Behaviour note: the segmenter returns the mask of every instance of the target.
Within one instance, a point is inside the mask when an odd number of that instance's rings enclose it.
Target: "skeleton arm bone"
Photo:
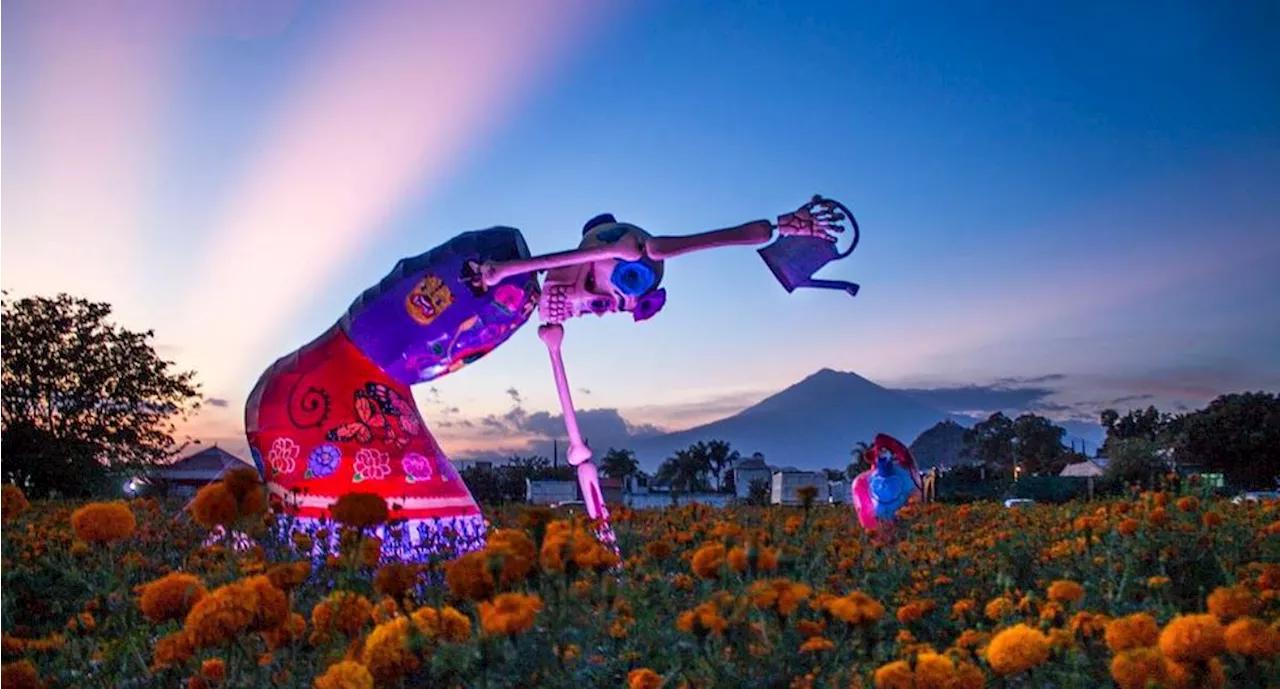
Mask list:
[[[766,243],[773,238],[774,226],[769,220],[760,220],[734,227],[684,236],[665,236],[649,238],[644,245],[645,254],[652,260],[662,260],[705,249],[736,245],[754,245]]]
[[[612,259],[631,261],[637,260],[644,253],[635,237],[625,236],[617,242],[607,245],[575,249],[524,259],[486,263],[481,268],[485,287],[490,287],[513,275],[525,273],[546,271],[556,268]]]
[[[562,356],[563,326],[559,324],[545,324],[539,327],[539,335],[548,348],[559,398],[569,439],[568,458],[570,464],[577,467],[579,480],[588,514],[592,519],[608,519],[608,513],[601,496],[597,467],[590,461],[593,452],[582,438],[570,392]]]

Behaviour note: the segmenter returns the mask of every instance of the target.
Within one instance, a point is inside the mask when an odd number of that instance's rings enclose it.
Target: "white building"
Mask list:
[[[549,505],[580,500],[578,499],[578,481],[536,480],[538,481],[526,479],[526,499],[527,503]]]
[[[738,462],[733,469],[733,474],[735,493],[737,498],[745,498],[749,497],[751,481],[762,480],[767,483],[771,483],[773,470],[766,464],[763,455],[757,452],[749,459]]]
[[[796,505],[802,504],[797,491],[802,487],[812,487],[816,490],[815,503],[823,503],[828,502],[829,494],[828,480],[824,472],[785,471],[777,471],[772,476],[771,504]]]
[[[836,481],[828,481],[829,493],[829,501],[838,504],[846,504],[852,502],[852,481],[847,479]]]

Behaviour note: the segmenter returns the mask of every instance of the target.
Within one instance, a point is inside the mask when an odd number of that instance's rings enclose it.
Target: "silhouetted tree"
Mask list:
[[[690,448],[679,450],[660,465],[655,475],[655,479],[659,484],[670,486],[673,490],[686,493],[710,490],[707,478],[710,469],[706,454],[695,450],[696,445]]]
[[[1221,395],[1204,409],[1182,416],[1171,423],[1171,430],[1175,437],[1175,457],[1179,463],[1199,465],[1209,470],[1221,472],[1228,481],[1241,487],[1274,489],[1280,473],[1280,395],[1262,392]]]
[[[633,451],[610,448],[600,462],[600,470],[603,474],[612,478],[623,479],[636,475],[639,470],[639,465]]]
[[[1166,446],[1171,440],[1168,433],[1175,416],[1160,412],[1155,406],[1149,406],[1144,410],[1129,410],[1123,417],[1115,409],[1104,409],[1099,416],[1100,423],[1106,430],[1106,437],[1099,451],[1103,456],[1110,456],[1109,452],[1112,442],[1140,438]]]
[[[1103,477],[1109,481],[1115,481],[1127,484],[1137,483],[1146,486],[1152,485],[1153,480],[1166,470],[1167,466],[1160,456],[1158,447],[1154,440],[1142,436],[1112,440],[1108,454],[1109,461]]]
[[[748,494],[745,501],[747,505],[764,506],[771,504],[772,492],[770,482],[764,479],[753,479],[749,485]]]
[[[114,473],[145,471],[146,467],[172,456],[184,448],[174,438],[175,422],[198,408],[199,391],[192,372],[176,371],[173,364],[160,358],[153,345],[154,332],[132,332],[110,322],[111,306],[59,293],[55,298],[29,297],[14,302],[2,300],[2,420],[3,470],[5,477],[39,496],[54,490],[71,495],[84,495],[108,485],[106,479]]]
[[[1015,460],[1014,453],[1014,440],[1016,436],[1013,426],[1013,421],[1000,412],[996,412],[966,431],[964,435],[964,456],[975,461],[985,462],[993,466],[1004,467],[1012,466]]]
[[[723,492],[725,488],[723,478],[724,473],[727,469],[731,475],[733,466],[740,458],[739,453],[731,448],[728,442],[721,440],[713,440],[705,443],[697,443],[698,451],[704,453],[711,473],[715,479],[717,489]]]
[[[1025,471],[1034,474],[1056,474],[1071,460],[1062,442],[1066,430],[1046,418],[1028,413],[1017,416],[1012,425],[1014,439],[1013,446],[1015,463]]]

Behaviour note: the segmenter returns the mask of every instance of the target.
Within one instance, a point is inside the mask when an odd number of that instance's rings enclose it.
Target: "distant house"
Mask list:
[[[839,504],[851,503],[852,497],[852,481],[848,479],[843,479],[836,481],[828,481],[829,495],[829,502]]]
[[[526,499],[527,503],[547,505],[580,500],[577,481],[535,480],[526,479]]]
[[[749,459],[738,462],[733,469],[733,478],[736,497],[745,498],[749,496],[751,481],[762,480],[769,484],[771,480],[773,471],[765,462],[763,455],[757,452]]]
[[[800,488],[810,486],[816,490],[815,503],[828,503],[830,486],[824,472],[784,471],[775,472],[772,476],[771,504],[796,505],[802,504],[798,492]]]
[[[1070,464],[1063,468],[1059,475],[1063,477],[1090,478],[1091,477],[1095,478],[1103,476],[1109,463],[1107,458],[1098,457],[1098,458],[1087,459],[1082,462]]]
[[[599,480],[603,500],[608,504],[623,504],[624,483],[622,479],[609,477],[601,477]]]
[[[487,460],[469,460],[464,459],[460,460],[449,460],[457,471],[462,471],[468,469],[473,469],[492,470],[494,467],[494,462]]]
[[[157,468],[148,475],[146,480],[157,490],[168,495],[187,497],[193,496],[200,487],[218,480],[228,470],[243,467],[252,467],[253,465],[223,450],[215,445],[168,465]]]

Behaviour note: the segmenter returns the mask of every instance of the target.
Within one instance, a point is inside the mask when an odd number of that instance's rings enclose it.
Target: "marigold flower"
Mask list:
[[[1112,660],[1110,667],[1111,676],[1120,689],[1145,689],[1151,684],[1159,685],[1164,679],[1165,661],[1156,648],[1138,647],[1121,651]]]
[[[1217,617],[1211,614],[1178,615],[1167,624],[1160,634],[1158,643],[1161,651],[1166,657],[1174,661],[1190,663],[1207,660],[1221,653],[1225,646],[1223,629]]]
[[[822,652],[834,650],[835,644],[831,640],[821,636],[815,636],[809,638],[802,643],[799,649],[801,653],[809,653]]]
[[[287,596],[283,592],[273,586],[265,576],[257,575],[217,588],[196,603],[186,617],[184,627],[194,647],[198,649],[224,645],[242,631],[260,631],[277,627],[287,621],[289,613]]]
[[[193,657],[195,650],[190,637],[184,628],[158,639],[153,649],[153,669],[160,669],[180,664],[185,662]]]
[[[506,593],[498,596],[491,601],[479,603],[479,612],[481,627],[487,635],[514,635],[522,633],[532,628],[536,613],[542,609],[543,605],[541,598],[535,594]]]
[[[935,608],[933,601],[927,600],[914,600],[902,606],[897,610],[896,617],[899,623],[906,625],[918,621]]]
[[[1057,580],[1050,584],[1047,591],[1048,598],[1053,601],[1065,604],[1075,603],[1084,597],[1085,591],[1081,585],[1071,580]]]
[[[211,681],[219,682],[225,679],[226,673],[225,661],[220,658],[212,658],[204,661],[201,666],[200,674]]]
[[[720,613],[718,606],[713,602],[706,602],[697,606],[692,610],[688,610],[681,613],[677,616],[676,627],[681,631],[695,634],[700,637],[709,634],[721,635],[728,626],[728,622]]]
[[[353,638],[358,635],[370,618],[374,606],[365,596],[349,591],[335,591],[313,607],[311,615],[312,630],[312,643],[327,643],[331,638],[331,632],[335,630],[348,638]]]
[[[1137,613],[1113,620],[1107,623],[1105,629],[1105,641],[1109,649],[1116,653],[1133,648],[1153,646],[1157,643],[1160,631],[1157,623],[1154,617],[1147,613]]]
[[[731,570],[740,573],[744,573],[751,569],[754,561],[754,570],[758,572],[767,572],[776,571],[778,564],[778,550],[764,546],[760,546],[753,543],[746,547],[738,546],[730,549],[727,554],[726,560]]]
[[[1222,663],[1216,656],[1203,663],[1180,662],[1165,658],[1164,674],[1166,678],[1165,686],[1175,689],[1217,689],[1226,685],[1227,681]]]
[[[440,639],[458,644],[471,638],[472,626],[470,618],[451,606],[444,606],[440,608],[424,607],[417,610],[411,615],[411,619],[423,634],[431,639]]]
[[[313,689],[374,689],[374,679],[368,668],[358,662],[350,660],[345,660],[330,666],[323,675],[316,678]]]
[[[784,616],[789,616],[803,602],[808,598],[813,590],[807,585],[799,584],[788,579],[772,579],[754,582],[748,590],[753,605],[763,610],[773,610]]]
[[[150,621],[157,624],[168,620],[184,618],[194,605],[208,593],[199,577],[184,572],[174,572],[142,586],[138,605],[143,615]]]
[[[985,649],[985,655],[988,663],[994,672],[1001,675],[1008,675],[1021,673],[1040,665],[1048,660],[1050,651],[1050,641],[1045,634],[1025,624],[1019,624],[998,632]]]
[[[489,558],[484,551],[470,551],[445,565],[446,583],[451,592],[458,597],[477,601],[489,598],[495,592],[495,583],[488,568]]]
[[[874,686],[878,689],[915,689],[914,674],[911,667],[906,661],[898,660],[882,666],[875,671],[873,678]]]
[[[1199,506],[1199,500],[1193,496],[1185,496],[1178,499],[1175,504],[1178,510],[1184,512],[1190,512],[1196,510]]]
[[[91,543],[103,543],[123,540],[133,535],[136,528],[136,519],[128,504],[123,501],[89,503],[71,514],[71,524],[77,537]]]
[[[1280,631],[1255,618],[1249,617],[1240,617],[1225,628],[1224,638],[1226,649],[1233,653],[1261,660],[1280,655]]]
[[[627,685],[628,689],[659,689],[665,680],[663,676],[648,668],[639,668],[629,672],[627,678]]]
[[[665,540],[656,540],[646,544],[645,549],[646,553],[652,558],[657,559],[664,559],[669,556],[674,552],[674,548],[671,543]],[[640,669],[632,672],[640,672]]]
[[[913,674],[916,689],[952,689],[956,680],[956,665],[950,657],[933,652],[927,651],[919,653],[916,657]]]
[[[993,621],[998,621],[1013,614],[1015,611],[1014,603],[1007,598],[1003,597],[997,597],[990,600],[984,607],[984,615],[989,619]]]
[[[193,519],[202,526],[211,529],[221,526],[226,527],[234,523],[239,515],[239,506],[235,496],[231,493],[223,482],[219,481],[204,486],[199,489],[190,505],[190,509]]]
[[[1137,519],[1129,517],[1121,520],[1117,525],[1117,530],[1121,535],[1130,536],[1136,533],[1141,524]]]
[[[411,621],[403,616],[376,626],[366,639],[360,659],[378,684],[389,684],[416,670],[421,664],[417,655],[409,647],[408,641],[411,630]]]
[[[395,600],[401,600],[413,588],[417,581],[418,574],[415,567],[401,563],[390,563],[379,568],[374,577],[374,590]]]
[[[842,597],[829,599],[825,602],[824,609],[834,617],[850,625],[867,625],[875,623],[885,614],[885,607],[865,593],[854,591]]]
[[[281,625],[271,629],[264,630],[260,634],[269,650],[281,648],[303,638],[306,632],[306,622],[302,615],[295,613],[290,613],[289,618]]]
[[[525,532],[511,529],[501,529],[494,532],[489,538],[485,553],[490,562],[489,570],[498,571],[498,583],[505,587],[514,585],[524,580],[531,572],[538,558],[537,548]]]
[[[1209,612],[1224,621],[1229,621],[1238,617],[1245,617],[1253,614],[1259,609],[1259,602],[1253,592],[1247,587],[1240,585],[1226,587],[1218,587],[1207,597],[1207,607]]]
[[[370,528],[386,522],[389,515],[386,501],[380,496],[372,493],[352,492],[342,496],[329,507],[330,514],[335,521],[359,529]]]
[[[4,483],[0,490],[0,521],[8,522],[29,509],[30,504],[20,487],[11,483]]]
[[[301,585],[311,573],[312,567],[311,563],[307,561],[279,564],[272,567],[265,573],[273,585],[284,591],[290,591]]]
[[[691,563],[692,571],[702,579],[714,579],[719,578],[721,570],[726,560],[726,550],[722,544],[707,544],[695,551]]]
[[[39,689],[41,685],[38,673],[34,665],[28,659],[4,664],[0,667],[0,684],[7,689],[11,687],[22,689]]]

